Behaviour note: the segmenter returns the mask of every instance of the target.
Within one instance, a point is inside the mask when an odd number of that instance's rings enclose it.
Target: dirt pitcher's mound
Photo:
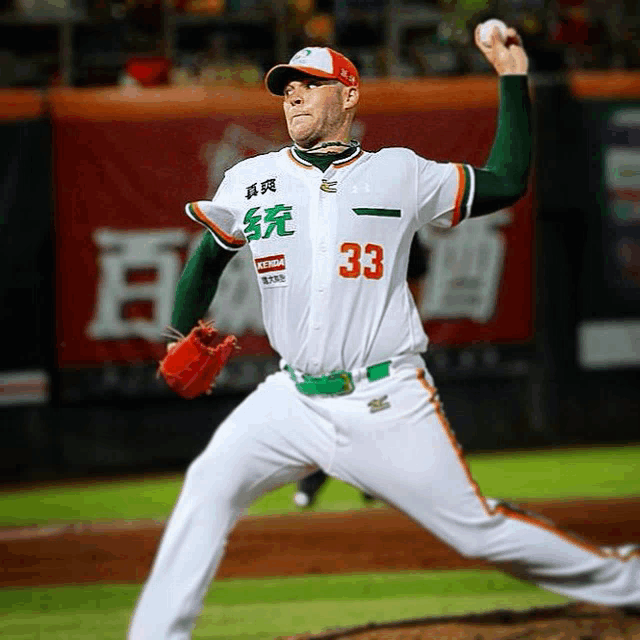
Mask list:
[[[625,614],[618,610],[594,605],[578,603],[556,607],[542,608],[519,612],[505,610],[462,616],[415,619],[381,624],[372,624],[349,628],[333,630],[318,634],[304,634],[279,638],[282,640],[515,640],[632,640],[640,638],[640,616]]]

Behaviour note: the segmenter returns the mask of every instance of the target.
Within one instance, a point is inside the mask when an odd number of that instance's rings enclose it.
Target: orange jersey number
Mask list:
[[[349,278],[357,278],[362,274],[365,278],[377,280],[381,278],[383,274],[383,248],[379,245],[369,243],[364,246],[364,254],[368,256],[370,264],[363,269],[361,264],[362,248],[360,244],[349,242],[344,242],[340,248],[340,252],[347,255],[347,264],[340,266],[339,273],[342,277]]]

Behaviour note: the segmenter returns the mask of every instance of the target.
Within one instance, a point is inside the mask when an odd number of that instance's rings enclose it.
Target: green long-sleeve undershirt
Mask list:
[[[204,317],[215,295],[220,277],[229,260],[234,256],[236,252],[226,250],[219,246],[209,232],[205,232],[203,239],[198,247],[187,263],[177,285],[171,322],[171,326],[185,335],[195,326],[198,320]]]
[[[520,198],[527,188],[531,151],[530,103],[526,76],[501,76],[500,81],[500,102],[497,127],[493,145],[486,165],[482,168],[473,168],[475,175],[475,190],[471,212],[471,217],[490,213],[512,204]],[[225,250],[216,243],[211,234],[207,232],[196,251],[187,263],[177,285],[171,325],[186,335],[206,313],[215,295],[221,274],[235,252]],[[305,158],[324,171],[335,157],[325,153],[316,157],[312,154],[304,154]],[[334,156],[349,154],[350,150]]]
[[[474,168],[475,178],[475,191],[471,211],[473,217],[491,213],[514,203],[524,194],[527,188],[531,157],[531,106],[527,84],[527,76],[520,75],[500,76],[500,102],[495,137],[487,163],[483,168]]]

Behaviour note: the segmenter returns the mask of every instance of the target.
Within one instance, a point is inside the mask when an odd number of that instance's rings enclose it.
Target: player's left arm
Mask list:
[[[198,321],[204,317],[215,295],[221,275],[230,260],[236,253],[224,250],[214,239],[211,233],[206,231],[198,247],[187,263],[177,284],[171,320],[171,326],[184,335],[188,334]]]
[[[475,32],[476,45],[494,68],[500,77],[500,101],[495,138],[486,165],[481,168],[470,168],[473,173],[474,192],[470,212],[471,217],[488,214],[513,204],[526,193],[531,161],[532,142],[531,129],[531,103],[527,84],[528,58],[518,34],[513,28],[508,29],[506,42],[502,42],[498,33],[494,32],[489,45],[483,43],[479,38],[480,25]]]

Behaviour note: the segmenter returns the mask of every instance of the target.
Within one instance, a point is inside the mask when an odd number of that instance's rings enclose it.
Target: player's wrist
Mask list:
[[[528,74],[500,74],[499,79],[500,86],[503,90],[510,91],[517,91],[522,90],[528,87]]]

